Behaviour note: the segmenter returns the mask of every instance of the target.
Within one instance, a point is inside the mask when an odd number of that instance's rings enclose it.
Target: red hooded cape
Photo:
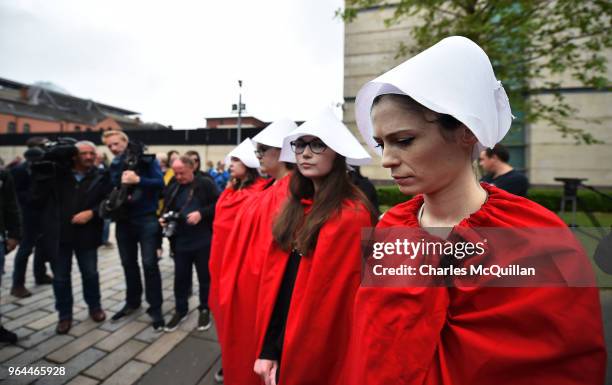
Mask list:
[[[289,174],[259,194],[254,194],[245,205],[249,206],[238,218],[228,240],[232,247],[227,249],[223,258],[223,265],[221,269],[219,293],[220,297],[220,306],[223,322],[222,328],[223,332],[221,348],[224,373],[224,385],[260,385],[261,378],[252,371],[256,355],[257,342],[253,331],[255,327],[261,267],[264,259],[273,243],[272,230],[273,221],[288,195]]]
[[[246,188],[238,190],[228,187],[220,195],[215,207],[215,215],[213,223],[213,233],[209,263],[210,279],[209,306],[214,315],[217,332],[220,336],[219,326],[222,322],[219,307],[219,280],[223,254],[228,244],[227,239],[233,227],[235,219],[245,203],[251,195],[262,190],[266,183],[266,179],[260,178]]]
[[[353,300],[360,281],[361,259],[361,247],[360,243],[362,227],[372,227],[370,214],[362,203],[346,200],[340,213],[330,218],[320,230],[315,249],[312,254],[302,257],[297,274],[286,325],[281,361],[279,383],[283,385],[328,384],[336,384],[340,381],[342,364],[346,356],[349,342]],[[274,243],[262,267],[256,328],[258,347],[256,351],[258,356],[261,349],[290,253],[282,250]],[[306,212],[310,210],[313,201],[303,200]]]
[[[464,288],[458,287],[388,287],[384,288],[360,287],[355,301],[353,339],[346,369],[347,383],[353,385],[420,384],[509,384],[516,385],[539,384],[604,384],[606,357],[598,288],[554,287],[537,288],[495,287]],[[492,227],[521,228],[566,228],[565,224],[554,214],[533,202],[488,185],[482,184],[489,194],[487,202],[476,212],[459,224],[459,228]],[[421,195],[407,202],[396,206],[386,213],[377,227],[419,227],[417,213],[424,201]]]

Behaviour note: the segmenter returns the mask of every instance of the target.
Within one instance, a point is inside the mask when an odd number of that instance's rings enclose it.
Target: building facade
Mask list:
[[[100,131],[114,129],[130,130],[147,128],[151,129],[166,128],[157,124],[146,124],[141,122],[137,112],[96,102],[92,100],[80,98],[35,85],[30,85],[0,78],[0,133],[35,133]]]
[[[533,185],[559,185],[553,178],[563,177],[588,178],[587,184],[599,186],[612,186],[612,92],[589,89],[581,87],[569,78],[563,80],[563,92],[566,99],[579,113],[568,122],[575,128],[582,128],[604,143],[591,145],[576,145],[573,139],[564,137],[554,128],[542,122],[531,124],[524,124],[519,121],[515,122],[511,131],[503,142],[510,149],[512,165],[526,173]],[[384,21],[392,16],[394,9],[390,7],[363,9],[353,22],[345,24],[344,81],[344,121],[352,130],[356,131],[354,108],[356,94],[362,85],[406,60],[407,57],[395,58],[400,42],[411,45],[411,27],[415,25],[416,19],[406,20],[386,28]],[[380,168],[380,157],[374,156],[373,166],[362,167],[364,174],[374,179],[381,180],[390,180],[390,171]],[[552,98],[551,94],[543,93],[533,96],[544,100]],[[612,52],[608,52],[608,62],[612,64]],[[612,69],[609,65],[608,79],[612,78]]]

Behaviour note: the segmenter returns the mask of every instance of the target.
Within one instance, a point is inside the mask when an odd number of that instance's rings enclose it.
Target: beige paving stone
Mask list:
[[[96,380],[85,376],[81,375],[77,376],[65,385],[95,385],[99,383],[100,382]]]
[[[28,365],[40,359],[64,345],[75,339],[71,336],[65,335],[57,335],[29,349],[28,349],[4,363],[7,366],[23,366]]]
[[[53,297],[49,297],[28,305],[26,306],[19,306],[15,305],[15,307],[12,311],[8,312],[1,312],[3,318],[4,317],[13,318],[20,317],[33,311],[37,310],[55,303],[55,299]]]
[[[86,319],[86,320],[81,322],[77,325],[71,328],[69,334],[74,336],[79,337],[96,328],[101,324],[94,321],[90,318]]]
[[[199,312],[197,309],[192,311],[188,314],[188,318],[182,322],[179,326],[179,329],[184,331],[189,332],[193,331],[197,326],[199,316]]]
[[[27,349],[28,349],[52,337],[57,335],[55,329],[57,325],[52,325],[46,328],[27,335],[27,338],[20,338],[17,344]]]
[[[20,347],[12,345],[7,345],[9,346],[4,346],[0,348],[0,363],[5,361],[18,354],[24,351],[24,349]]]
[[[17,318],[11,321],[3,323],[3,327],[9,330],[15,329],[21,326],[26,325],[32,322],[47,316],[50,314],[48,312],[37,310],[39,311],[34,311],[26,315]]]
[[[30,297],[25,298],[17,300],[16,302],[21,305],[27,305],[38,301],[47,297],[53,297],[53,293],[52,289],[49,287],[45,289],[45,290],[38,293],[34,294]]]
[[[87,349],[103,338],[109,335],[109,333],[102,330],[96,329],[75,340],[50,354],[46,356],[48,360],[59,363],[63,363],[71,359],[71,358]]]
[[[187,332],[181,330],[177,330],[174,332],[165,334],[144,350],[135,359],[152,364],[156,363],[164,356],[175,346],[187,336]]]
[[[52,313],[47,316],[26,325],[29,328],[36,330],[41,330],[49,326],[58,322],[59,318],[57,313]]]
[[[47,376],[40,379],[37,383],[37,385],[60,385],[64,384],[76,376],[84,370],[103,358],[106,354],[106,353],[96,349],[90,348],[74,357],[68,361],[57,366],[65,367],[65,374],[62,376]]]
[[[87,319],[89,319],[89,310],[86,308],[73,314],[73,319],[76,320],[80,321],[84,321]]]
[[[142,322],[134,321],[127,324],[121,328],[111,334],[95,345],[96,348],[107,351],[112,351],[118,347],[126,341],[134,336],[140,332],[149,325]]]
[[[130,361],[124,366],[110,377],[103,382],[102,385],[130,385],[134,383],[140,379],[144,373],[145,373],[151,368],[150,364],[134,361]]]
[[[84,372],[87,375],[102,380],[108,377],[127,362],[147,346],[147,344],[133,340],[131,340],[109,354]]]

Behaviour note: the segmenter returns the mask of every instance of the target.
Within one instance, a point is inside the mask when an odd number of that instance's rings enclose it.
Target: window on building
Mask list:
[[[81,127],[77,125],[75,127],[75,131],[81,132],[79,131],[81,131]]]
[[[8,128],[7,132],[10,133],[16,133],[17,129],[16,124],[15,122],[9,122],[8,124]]]
[[[30,124],[28,123],[24,123],[23,128],[23,133],[30,133],[31,129]]]

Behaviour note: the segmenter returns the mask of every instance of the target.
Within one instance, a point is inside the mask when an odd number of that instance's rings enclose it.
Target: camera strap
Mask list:
[[[193,198],[194,194],[195,186],[195,178],[194,178],[189,187],[189,191],[188,196],[186,201],[183,205],[178,211],[179,213],[183,211],[191,202]],[[169,202],[167,206],[165,206],[164,212],[167,212],[169,208],[173,205],[175,200],[182,185],[178,183],[177,182],[177,186],[172,193],[170,197]]]

